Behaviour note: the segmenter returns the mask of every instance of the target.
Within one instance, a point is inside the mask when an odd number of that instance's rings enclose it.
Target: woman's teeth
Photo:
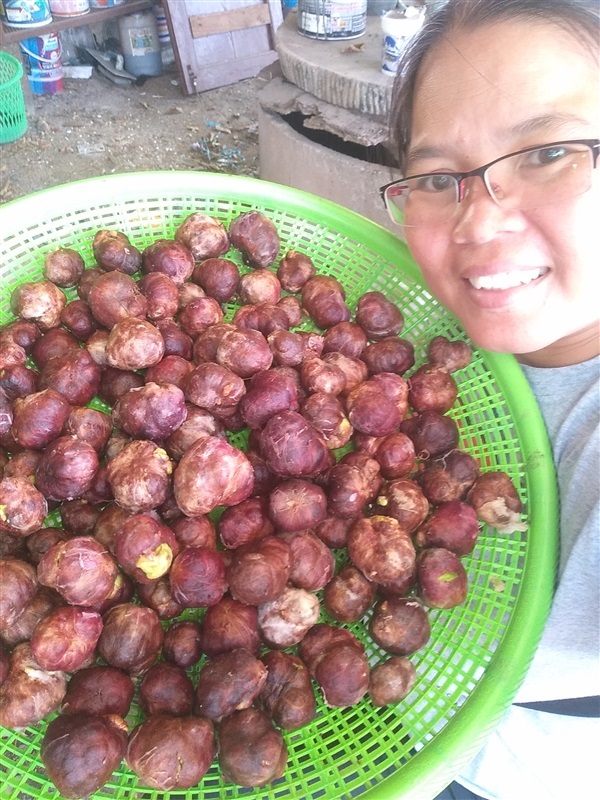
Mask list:
[[[545,271],[537,267],[536,269],[515,271],[475,277],[468,279],[471,285],[476,289],[508,289],[527,284],[541,276]]]

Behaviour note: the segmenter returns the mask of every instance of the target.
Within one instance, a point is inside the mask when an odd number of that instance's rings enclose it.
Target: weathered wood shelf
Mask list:
[[[45,35],[68,29],[99,23],[104,21],[140,11],[149,9],[153,7],[153,0],[130,0],[124,4],[107,8],[97,9],[91,9],[89,13],[73,17],[55,17],[51,23],[43,26],[24,28],[11,28],[4,26],[0,26],[0,49],[8,44],[20,41],[28,38]]]

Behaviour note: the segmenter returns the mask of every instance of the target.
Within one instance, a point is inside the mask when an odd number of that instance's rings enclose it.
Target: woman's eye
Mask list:
[[[455,185],[455,179],[449,175],[440,173],[423,176],[417,180],[417,184],[414,188],[422,191],[436,193],[444,192],[449,190],[453,190]]]
[[[563,158],[568,154],[567,148],[561,144],[549,147],[541,148],[532,152],[531,155],[533,162],[541,166],[554,164]]]

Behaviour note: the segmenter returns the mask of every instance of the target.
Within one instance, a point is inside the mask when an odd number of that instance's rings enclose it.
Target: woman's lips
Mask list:
[[[472,276],[466,279],[473,288],[479,290],[505,290],[514,288],[531,283],[546,274],[548,270],[544,268],[536,268],[527,270],[518,270],[499,272],[493,274]]]

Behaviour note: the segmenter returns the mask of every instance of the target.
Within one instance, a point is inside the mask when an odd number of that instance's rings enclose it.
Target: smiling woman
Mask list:
[[[516,354],[539,401],[553,445],[561,503],[561,554],[558,585],[546,630],[517,700],[487,744],[443,797],[473,797],[462,786],[487,799],[522,800],[588,796],[597,760],[589,745],[597,739],[599,705],[599,506],[597,482],[588,482],[599,463],[600,340],[598,335],[600,170],[596,169],[600,150],[600,72],[598,68],[599,4],[577,0],[453,0],[431,17],[404,55],[395,87],[391,126],[404,179],[381,188],[382,196],[393,220],[403,226],[405,237],[431,291],[458,316],[473,341],[490,350]],[[586,697],[582,712],[569,700]]]

